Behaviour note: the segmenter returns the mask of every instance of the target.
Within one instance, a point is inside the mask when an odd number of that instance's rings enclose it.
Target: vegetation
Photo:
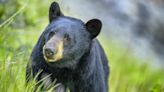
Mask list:
[[[20,0],[0,0],[0,14],[0,70],[0,92],[33,92],[36,84],[35,82],[31,82],[26,87],[25,82],[25,71],[26,65],[29,59],[30,53],[38,38],[48,23],[47,14],[48,16],[48,7],[52,1],[40,0],[30,0],[26,1]],[[131,53],[127,51],[118,44],[112,42],[108,42],[101,36],[99,39],[103,46],[108,57],[110,61],[111,72],[109,80],[110,88],[110,92],[164,92],[164,71],[159,69],[155,69],[151,66],[146,63],[144,64],[138,59],[134,57]],[[39,88],[38,91],[39,92]]]

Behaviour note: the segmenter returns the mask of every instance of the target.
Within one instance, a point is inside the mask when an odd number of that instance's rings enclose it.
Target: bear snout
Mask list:
[[[45,60],[48,61],[54,61],[55,57],[56,53],[57,55],[57,50],[53,45],[53,47],[48,44],[49,45],[45,45],[43,48],[43,55]]]
[[[45,56],[48,58],[52,58],[54,55],[55,54],[58,52],[53,48],[45,48],[44,51]]]
[[[63,45],[63,41],[62,40],[58,41],[55,41],[55,40],[51,38],[43,47],[43,56],[47,63],[48,62],[54,62],[58,61],[63,58],[63,49],[64,51]]]

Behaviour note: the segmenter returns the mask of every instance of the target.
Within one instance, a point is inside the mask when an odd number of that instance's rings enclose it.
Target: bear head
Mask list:
[[[50,7],[49,10],[49,24],[45,30],[43,39],[44,37],[43,52],[43,56],[45,60],[49,65],[61,67],[69,67],[76,64],[85,53],[89,52],[91,45],[92,41],[100,32],[102,24],[100,20],[98,19],[92,19],[85,23],[82,21],[78,19],[66,16],[64,16],[59,7],[58,3],[54,2],[53,2]]]

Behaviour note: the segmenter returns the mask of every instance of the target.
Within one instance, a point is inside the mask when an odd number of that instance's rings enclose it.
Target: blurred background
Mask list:
[[[58,2],[64,15],[73,17],[78,18],[85,22],[93,18],[99,18],[103,23],[103,27],[100,35],[98,38],[104,49],[108,57],[111,70],[109,81],[110,87],[110,92],[164,92],[164,47],[164,0],[55,0]],[[54,0],[0,0],[0,84],[0,91],[5,92],[33,92],[34,85],[25,86],[25,68],[30,56],[30,54],[40,35],[48,24],[48,10],[50,5]]]

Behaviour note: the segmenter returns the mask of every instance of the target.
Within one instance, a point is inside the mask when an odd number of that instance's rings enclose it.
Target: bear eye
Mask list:
[[[50,39],[54,34],[55,36],[56,32],[50,32],[49,35],[48,39],[49,38]]]
[[[70,39],[69,35],[67,34],[65,34],[64,37],[64,41],[69,41]]]

